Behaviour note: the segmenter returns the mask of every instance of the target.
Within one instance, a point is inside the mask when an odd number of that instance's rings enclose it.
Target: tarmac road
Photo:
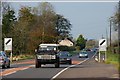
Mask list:
[[[95,62],[94,58],[92,57],[96,54],[92,52],[88,52],[89,56],[89,58],[79,58],[78,55],[73,56],[72,58],[73,62],[72,60],[72,65],[62,64],[61,63],[60,68],[54,68],[54,65],[50,64],[44,65],[42,65],[42,68],[35,68],[35,67],[34,63],[35,64],[33,59],[31,60],[27,60],[19,62],[12,64],[12,68],[3,70],[2,71],[1,73],[2,79],[11,79],[11,80],[15,79],[19,80],[20,78],[20,80],[27,79],[25,80],[29,79],[27,80],[34,79],[32,80],[37,79],[39,80],[44,79],[53,80],[62,79],[60,80],[69,79],[74,79],[78,78],[76,79],[85,78],[108,78],[117,79],[119,78],[118,73],[118,72],[113,65],[103,64],[105,63],[99,63]]]

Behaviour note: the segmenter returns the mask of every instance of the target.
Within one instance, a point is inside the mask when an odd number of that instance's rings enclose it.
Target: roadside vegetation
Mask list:
[[[71,39],[72,37],[70,32],[72,27],[71,22],[66,18],[62,15],[55,12],[54,7],[51,3],[45,2],[39,4],[35,7],[27,6],[21,6],[21,8],[16,12],[9,3],[5,2],[2,3],[3,10],[2,14],[3,16],[2,21],[2,41],[5,38],[10,37],[13,39],[13,54],[19,55],[24,54],[33,54],[35,49],[37,48],[39,44],[44,43],[58,43],[58,41],[63,39],[65,38],[69,38]],[[18,16],[16,16],[16,13],[18,13]],[[4,50],[4,46],[2,46],[3,48]],[[5,44],[3,43],[2,43],[3,45]]]
[[[12,51],[15,57],[17,56],[21,59],[26,59],[31,58],[33,57],[30,55],[34,55],[34,51],[37,47],[38,49],[39,44],[44,43],[51,43],[58,44],[59,42],[60,41],[66,38],[72,41],[73,41],[74,45],[73,47],[66,47],[68,46],[61,47],[62,50],[66,50],[71,52],[71,54],[76,54],[76,49],[79,50],[83,50],[81,49],[85,48],[86,42],[86,40],[82,34],[80,34],[78,38],[74,41],[71,33],[72,25],[70,21],[66,17],[61,14],[56,13],[54,7],[51,3],[47,2],[40,3],[34,7],[28,6],[21,6],[19,10],[16,12],[12,6],[9,2],[3,2],[2,5],[3,10],[2,13],[3,18],[2,19],[2,49],[4,49],[4,38],[12,38],[12,49],[13,49]],[[17,17],[16,15],[17,13]]]
[[[35,55],[25,54],[19,54],[21,55],[13,56],[13,59],[12,57],[13,61],[23,60],[30,59],[34,59],[35,57]]]
[[[120,58],[119,60],[120,56],[119,54],[110,53],[112,52],[108,51],[107,54],[107,59],[106,63],[108,64],[112,64],[115,65],[119,70],[120,68]]]
[[[120,26],[118,25],[120,23],[120,12],[119,12],[119,4],[116,6],[116,10],[115,13],[110,17],[110,19],[112,21],[112,29],[114,31],[114,33],[117,32],[118,34],[115,34],[113,37],[114,38],[116,37],[117,39],[112,39],[112,41],[110,42],[111,43],[111,46],[110,45],[108,46],[108,51],[107,51],[107,60],[106,63],[108,63],[108,64],[114,64],[119,69],[120,72],[120,53],[118,49],[118,43],[120,45],[120,41],[118,40],[119,38],[118,38],[119,32],[118,31],[119,31],[119,28]],[[110,48],[111,47],[111,48]]]

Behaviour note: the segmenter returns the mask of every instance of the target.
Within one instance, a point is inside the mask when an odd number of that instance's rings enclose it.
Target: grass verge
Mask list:
[[[120,61],[119,57],[120,55],[118,54],[114,54],[110,52],[107,52],[107,59],[106,63],[108,64],[112,64],[115,65],[119,70],[120,68],[120,64],[119,61],[120,63],[119,59]]]
[[[28,59],[32,59],[36,56],[35,55],[25,54],[20,54],[22,55],[15,56],[13,57],[13,61],[24,60]]]

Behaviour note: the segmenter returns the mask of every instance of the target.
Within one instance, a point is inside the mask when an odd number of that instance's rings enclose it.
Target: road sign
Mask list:
[[[12,38],[4,38],[4,50],[12,50]]]
[[[106,51],[107,44],[107,40],[105,39],[100,39],[99,42],[99,51]]]

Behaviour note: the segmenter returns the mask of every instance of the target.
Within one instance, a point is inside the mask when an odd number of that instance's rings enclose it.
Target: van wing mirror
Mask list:
[[[35,49],[35,53],[37,53],[37,49]]]
[[[70,57],[73,55],[69,54],[67,55]]]

